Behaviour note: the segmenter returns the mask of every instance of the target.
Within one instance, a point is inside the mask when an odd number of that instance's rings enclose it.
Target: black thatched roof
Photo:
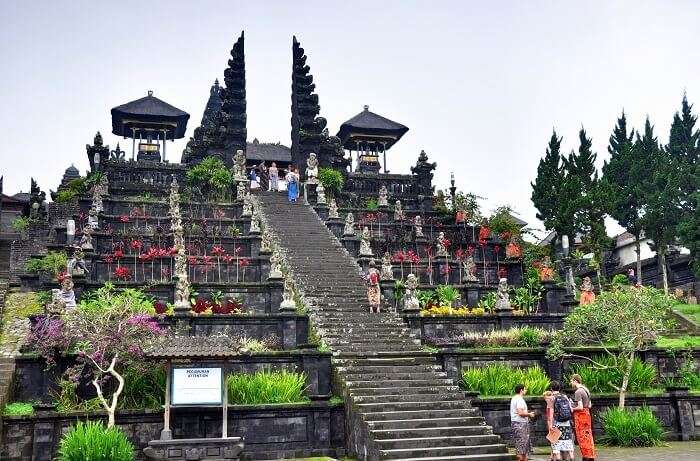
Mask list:
[[[246,156],[248,160],[272,162],[291,163],[291,152],[290,148],[279,143],[260,143],[256,137],[252,142],[247,143]]]
[[[376,140],[380,142],[386,142],[387,149],[397,142],[408,130],[408,127],[379,115],[370,111],[368,106],[364,106],[364,110],[342,124],[337,134],[346,149],[351,149],[355,148],[355,141],[360,140]]]
[[[153,96],[152,91],[149,91],[147,96],[113,108],[111,109],[113,134],[126,137],[132,137],[132,132],[130,126],[156,127],[159,125],[170,125],[174,128],[174,132],[168,132],[168,139],[178,139],[183,137],[185,133],[189,114]]]
[[[170,335],[162,338],[154,344],[147,348],[145,352],[146,356],[153,359],[223,359],[240,355],[238,344],[233,340],[226,336],[188,336]]]

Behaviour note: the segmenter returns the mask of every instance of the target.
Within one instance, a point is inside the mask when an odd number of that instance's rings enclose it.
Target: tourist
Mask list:
[[[380,292],[379,281],[380,276],[375,266],[375,261],[371,260],[366,278],[368,287],[367,286],[367,291],[370,313],[374,312],[379,313],[380,311],[381,296]]]
[[[261,190],[266,191],[268,190],[269,183],[268,176],[268,168],[263,160],[257,167],[258,181],[260,185]]]
[[[527,391],[523,384],[517,384],[514,389],[515,393],[510,402],[510,416],[511,422],[512,438],[516,451],[516,456],[518,461],[527,461],[529,453],[531,449],[530,436],[530,423],[529,418],[534,418],[534,412],[529,412],[524,397]]]
[[[590,410],[591,406],[591,395],[589,390],[582,383],[581,375],[575,374],[571,376],[571,386],[575,389],[573,401],[574,402],[573,411],[573,417],[576,439],[580,449],[583,461],[591,461],[595,459],[595,451]]]
[[[268,173],[270,185],[270,190],[273,191],[278,191],[278,186],[279,172],[278,170],[275,162],[272,162],[272,163],[269,169],[268,168]]]
[[[552,381],[549,388],[551,392],[552,405],[547,407],[546,420],[549,433],[547,437],[551,444],[552,454],[552,459],[557,460],[574,460],[574,454],[573,437],[571,423],[572,413],[572,409],[570,401],[565,395],[561,393],[561,384],[557,381]]]
[[[299,177],[295,166],[290,166],[289,171],[285,177],[287,184],[287,188],[288,200],[293,203],[297,201],[299,194]]]
[[[636,276],[635,277],[635,273],[634,269],[630,268],[631,269],[628,269],[627,275],[628,281],[630,285],[635,286],[638,284],[638,280]]]
[[[259,188],[258,178],[255,167],[254,169],[253,167],[250,172],[249,178],[250,180],[250,189],[255,189]]]

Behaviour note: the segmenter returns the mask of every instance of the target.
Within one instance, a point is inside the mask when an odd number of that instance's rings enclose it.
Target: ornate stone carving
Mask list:
[[[354,226],[355,222],[353,213],[349,211],[346,217],[343,235],[346,236],[354,236],[355,232]]]
[[[283,300],[280,306],[280,311],[296,311],[296,305],[293,298],[294,297],[293,284],[291,277],[287,277],[284,283]]]
[[[246,181],[244,180],[237,183],[236,194],[236,199],[240,201],[244,201],[247,196],[247,194]]]
[[[420,215],[416,215],[414,219],[414,223],[415,237],[418,238],[422,238],[424,237],[422,225],[422,219]]]
[[[388,191],[385,185],[382,185],[379,190],[378,202],[378,206],[381,207],[387,207],[389,206],[388,201]]]
[[[337,203],[335,199],[334,198],[330,200],[329,212],[329,216],[328,214],[329,219],[340,219]]]
[[[368,226],[364,226],[362,231],[360,245],[360,256],[367,257],[373,256],[373,252],[371,248],[370,241],[370,234]]]
[[[67,274],[71,276],[82,276],[89,272],[86,266],[83,250],[81,248],[77,248],[74,252],[71,258],[67,263]]]
[[[271,252],[272,250],[272,245],[271,236],[267,229],[264,229],[262,233],[260,248],[260,253],[262,253],[266,254]]]
[[[66,307],[66,303],[63,298],[61,289],[52,289],[52,298],[50,302],[46,306],[46,311],[48,315],[61,315],[65,313]]]
[[[171,220],[171,228],[173,235],[174,246],[176,250],[175,260],[174,275],[175,280],[174,307],[175,312],[181,314],[189,313],[190,309],[190,284],[188,278],[187,262],[185,248],[184,234],[179,203],[179,186],[174,175],[171,185],[170,199],[169,203]]]
[[[497,299],[495,307],[495,311],[508,311],[512,310],[512,308],[509,297],[508,288],[508,282],[506,278],[500,278],[498,287],[497,292]]]
[[[252,203],[248,197],[245,197],[243,201],[243,205],[242,210],[241,217],[247,217],[252,216],[253,208]]]
[[[416,293],[418,285],[418,280],[414,273],[409,273],[406,279],[405,286],[405,290],[403,298],[403,312],[416,312],[420,311],[420,304]]]
[[[319,163],[316,154],[313,152],[311,152],[306,162],[307,166],[306,171],[307,182],[314,185],[317,181],[318,175],[318,165]]]
[[[381,280],[394,280],[391,254],[387,250],[382,258],[381,274],[380,276]]]
[[[92,207],[91,207],[88,213],[88,217],[87,224],[86,228],[93,230],[99,229],[99,220],[97,215],[98,213],[96,209]]]
[[[448,255],[447,248],[445,244],[445,234],[442,230],[438,235],[436,242],[436,256],[439,257],[447,257]]]
[[[462,263],[463,267],[463,272],[464,282],[477,282],[478,280],[476,273],[476,264],[472,255],[468,255]]]
[[[86,250],[91,251],[94,249],[92,241],[92,228],[89,226],[85,226],[80,240],[79,245],[82,250]]]
[[[66,309],[72,309],[76,307],[75,295],[73,290],[74,284],[71,276],[66,276],[61,284],[61,299]]]
[[[316,189],[317,199],[317,205],[324,205],[328,202],[327,201],[325,193],[325,189],[322,183],[319,182]]]
[[[396,200],[395,204],[394,215],[394,220],[397,221],[403,221],[405,218],[405,214],[402,208],[402,204],[401,204],[400,200]]]
[[[233,159],[234,163],[232,171],[235,181],[246,181],[246,156],[243,150],[239,149],[236,152]]]
[[[267,279],[283,279],[282,266],[282,259],[278,251],[275,249],[270,257],[270,271]]]
[[[261,232],[260,222],[260,218],[258,214],[257,208],[253,208],[250,225],[249,234],[257,234]]]

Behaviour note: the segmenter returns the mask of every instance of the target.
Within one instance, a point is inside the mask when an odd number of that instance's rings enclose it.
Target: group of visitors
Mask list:
[[[574,433],[580,449],[583,461],[595,460],[595,452],[590,411],[591,405],[591,396],[589,391],[582,383],[581,377],[575,374],[571,378],[571,386],[575,389],[573,399],[569,399],[561,390],[561,384],[557,381],[552,381],[547,392],[543,395],[546,405],[545,416],[548,430],[547,439],[551,445],[551,460],[574,460]],[[530,421],[536,418],[536,413],[529,410],[524,397],[528,389],[522,384],[517,384],[514,390],[515,394],[511,400],[510,409],[512,436],[518,461],[527,461],[531,449],[530,436]]]
[[[280,190],[280,183],[279,185],[280,174],[284,174],[284,180],[286,181],[288,198],[290,202],[296,202],[299,196],[299,189],[300,175],[298,169],[293,165],[290,166],[286,173],[284,169],[279,169],[274,161],[269,168],[267,167],[264,161],[250,169],[249,177],[251,190],[259,188],[263,190],[268,190],[276,192]]]

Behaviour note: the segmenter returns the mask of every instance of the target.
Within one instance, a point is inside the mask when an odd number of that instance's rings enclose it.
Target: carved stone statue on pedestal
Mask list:
[[[418,285],[418,280],[414,273],[410,273],[407,277],[405,285],[405,292],[403,298],[403,312],[416,312],[420,311],[420,304],[416,293]]]
[[[266,228],[262,233],[260,248],[260,253],[270,253],[272,250],[271,234],[268,232]]]
[[[282,279],[283,277],[282,269],[281,264],[281,258],[278,252],[275,249],[270,257],[270,271],[267,279]]]
[[[378,201],[378,206],[381,207],[387,207],[389,206],[388,201],[388,191],[385,185],[382,185],[379,190]]]
[[[394,280],[392,262],[391,258],[391,254],[387,251],[384,255],[382,259],[381,273],[380,276],[381,280]]]
[[[439,257],[447,257],[448,255],[447,248],[445,244],[445,235],[443,231],[441,231],[438,235],[436,243],[436,249],[437,247],[436,256]]]
[[[89,272],[86,267],[86,263],[84,258],[84,254],[81,248],[76,249],[71,258],[67,263],[67,274],[70,276],[82,276]]]
[[[335,199],[333,198],[330,203],[329,210],[329,216],[328,214],[329,219],[339,219],[339,213],[337,203]]]
[[[296,310],[296,305],[293,298],[294,296],[293,288],[293,284],[291,278],[287,277],[284,283],[283,300],[280,306],[280,311],[292,311]]]
[[[239,181],[246,181],[246,157],[244,151],[239,149],[234,156],[233,174],[234,180]]]
[[[66,304],[62,296],[62,289],[52,289],[52,300],[47,304],[46,309],[46,313],[49,315],[61,315],[65,313],[66,308]]]
[[[463,272],[464,282],[477,282],[478,280],[476,273],[476,264],[472,255],[468,255],[463,262]]]
[[[245,198],[244,198],[242,210],[241,217],[248,217],[252,215],[252,203],[247,197]]]
[[[394,220],[397,221],[401,221],[405,219],[405,214],[402,208],[402,204],[401,204],[400,200],[396,200],[395,204],[394,215]]]
[[[245,199],[247,195],[247,190],[246,185],[244,180],[243,182],[239,182],[237,185],[236,194],[236,199],[240,201],[241,200],[245,201]]]
[[[93,207],[91,207],[89,211],[88,216],[87,227],[93,230],[95,230],[99,228],[99,222],[97,214],[98,214],[97,210]]]
[[[319,182],[316,189],[317,199],[317,205],[324,205],[327,203],[324,186]]]
[[[495,311],[508,311],[512,310],[512,308],[509,297],[508,288],[508,283],[506,278],[500,278],[498,287],[497,292],[497,299],[495,307]]]
[[[422,219],[420,215],[416,215],[414,219],[414,223],[415,235],[416,238],[423,238],[424,236],[422,226]]]
[[[354,225],[355,221],[354,220],[354,216],[352,212],[348,212],[347,217],[346,215],[344,230],[343,235],[346,236],[353,236],[355,233]]]
[[[373,256],[373,252],[371,248],[370,241],[370,234],[368,226],[364,226],[362,231],[360,245],[360,256]]]
[[[318,179],[318,166],[319,164],[316,153],[310,153],[306,163],[307,164],[306,171],[307,182],[310,184],[315,184]]]
[[[70,276],[66,276],[61,284],[61,299],[65,305],[66,309],[72,309],[76,307],[75,295],[73,290],[74,284]]]
[[[260,221],[259,215],[258,214],[257,209],[254,208],[252,212],[250,225],[249,234],[256,234],[261,232]]]
[[[90,251],[94,249],[92,241],[92,228],[88,226],[84,226],[83,233],[79,242],[79,245],[82,250],[90,250]]]

